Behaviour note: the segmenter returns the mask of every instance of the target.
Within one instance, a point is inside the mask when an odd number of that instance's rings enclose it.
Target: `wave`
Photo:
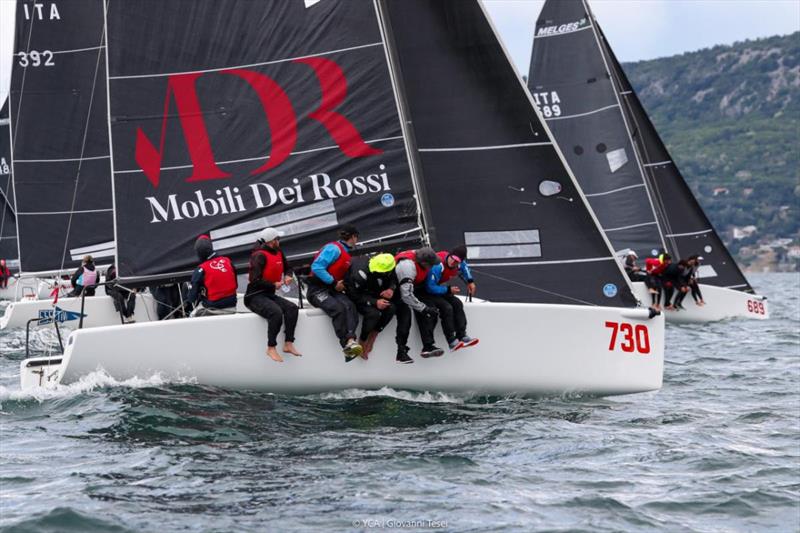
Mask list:
[[[77,381],[66,385],[60,384],[50,387],[36,387],[29,389],[23,389],[11,388],[0,385],[0,411],[4,402],[16,402],[33,400],[41,403],[48,400],[71,398],[98,389],[120,387],[136,389],[143,388],[161,387],[167,384],[191,384],[194,380],[186,379],[166,379],[159,374],[155,374],[148,377],[135,377],[123,380],[117,380],[101,370],[97,370],[82,377]]]
[[[384,387],[376,390],[358,389],[348,389],[340,391],[323,393],[312,395],[304,396],[305,398],[327,400],[357,400],[372,397],[387,397],[410,402],[435,404],[438,403],[445,403],[462,404],[467,400],[475,396],[470,394],[459,395],[449,394],[441,392],[417,392],[405,390],[399,390],[388,387]]]

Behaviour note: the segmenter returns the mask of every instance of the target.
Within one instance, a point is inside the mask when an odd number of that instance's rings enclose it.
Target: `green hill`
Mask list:
[[[720,46],[671,57],[625,64],[624,68],[655,125],[709,217],[743,263],[752,263],[755,243],[764,245],[781,238],[800,239],[800,217],[797,212],[800,201],[800,31],[792,34]],[[732,239],[733,227],[756,226],[757,230],[751,237],[736,240]],[[781,256],[779,251],[774,261],[796,262]]]

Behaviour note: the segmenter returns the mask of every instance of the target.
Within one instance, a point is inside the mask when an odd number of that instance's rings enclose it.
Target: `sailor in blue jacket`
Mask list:
[[[475,294],[475,283],[466,260],[467,246],[461,245],[449,251],[438,252],[441,262],[430,269],[424,284],[424,290],[420,291],[419,299],[428,305],[436,307],[440,313],[442,328],[451,351],[455,351],[465,347],[473,346],[478,343],[478,339],[469,337],[466,332],[467,321],[462,302],[456,295],[460,293],[460,287],[446,284],[453,278],[459,276],[467,284],[469,295]]]

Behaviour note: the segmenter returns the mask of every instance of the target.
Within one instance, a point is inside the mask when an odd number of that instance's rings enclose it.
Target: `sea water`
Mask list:
[[[24,332],[0,333],[0,528],[4,531],[325,531],[350,530],[468,531],[604,530],[685,531],[798,531],[800,524],[800,282],[797,274],[752,275],[752,284],[769,297],[772,319],[764,322],[740,320],[704,325],[668,326],[664,387],[659,392],[607,398],[579,397],[530,398],[469,396],[391,390],[357,390],[301,397],[230,391],[182,383],[166,383],[157,376],[119,382],[99,373],[54,391],[20,392],[17,367],[24,354]],[[526,350],[536,350],[535,339],[523,339]],[[479,323],[470,329],[480,335]]]

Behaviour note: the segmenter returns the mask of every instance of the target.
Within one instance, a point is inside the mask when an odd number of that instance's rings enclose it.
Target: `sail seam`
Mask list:
[[[589,258],[565,260],[539,261],[527,262],[514,262],[492,263],[480,263],[472,260],[470,265],[479,267],[488,266],[521,266],[544,265],[560,264],[581,263],[595,262],[615,260],[615,257],[598,257],[594,258]]]
[[[55,211],[57,212],[18,212],[17,214],[21,216],[32,216],[53,215],[76,214],[90,213],[109,212],[113,211],[112,207],[107,209],[81,210]]]
[[[619,104],[611,104],[611,105],[590,111],[578,114],[555,117],[545,118],[545,121],[549,121],[566,119],[575,118],[586,116],[597,113],[607,110],[619,107]]]
[[[670,234],[666,234],[665,237],[680,237],[696,235],[704,234],[708,233],[713,232],[713,229],[708,229],[706,230],[693,232],[681,233]]]
[[[606,195],[615,193],[630,189],[644,187],[643,183],[631,185],[599,193],[590,193],[592,194],[585,193],[585,197],[593,197]]]
[[[76,53],[96,50],[105,49],[104,45],[99,46],[91,47],[86,48],[73,49],[54,51],[51,53],[56,54],[61,54]]]
[[[215,72],[234,69],[243,69],[295,61],[302,59],[317,57],[378,46],[383,46],[383,42],[377,42],[368,44],[322,52],[300,56],[269,61],[241,65],[220,67],[208,69],[195,70],[165,73],[147,74],[120,76],[109,76],[108,79],[113,80],[129,79],[163,77],[168,76],[202,73]]]
[[[443,148],[418,148],[418,152],[443,152],[466,151],[488,150],[509,149],[522,147],[545,146],[553,145],[551,142],[538,142],[534,143],[524,143],[504,145],[486,146],[461,147]]]
[[[606,233],[610,232],[636,228],[651,225],[658,223],[654,220],[653,222],[649,222],[620,227],[607,229],[608,228],[602,228]]]
[[[218,165],[222,165],[264,160],[269,159],[269,156],[261,156],[257,157],[234,160],[215,162]],[[330,146],[300,151],[291,152],[290,155],[300,155],[315,152],[333,149],[340,149],[338,145]],[[368,144],[386,141],[398,140],[403,139],[403,136],[396,136],[378,139],[371,139],[364,142]],[[190,164],[186,165],[182,165],[166,167],[161,167],[160,171],[169,170],[175,170],[179,169],[192,168],[194,164]],[[144,171],[141,169],[131,169],[129,170],[117,170],[113,173],[118,174],[139,173]]]
[[[106,155],[104,156],[82,157],[75,158],[53,159],[45,159],[15,160],[16,163],[46,163],[69,162],[73,162],[95,160],[107,159],[111,156]]]

